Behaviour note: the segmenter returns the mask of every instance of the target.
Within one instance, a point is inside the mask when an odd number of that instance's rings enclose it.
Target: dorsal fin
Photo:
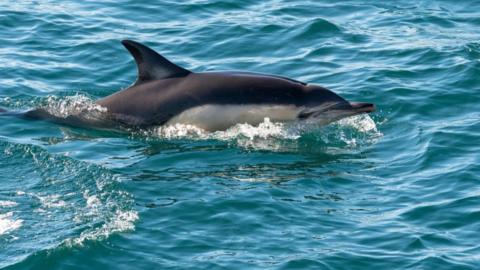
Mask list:
[[[133,84],[135,85],[154,80],[171,78],[176,77],[181,77],[186,76],[192,72],[176,65],[172,63],[168,60],[153,50],[142,44],[129,40],[123,40],[122,43],[126,48],[132,55],[137,65],[138,73],[137,81]]]

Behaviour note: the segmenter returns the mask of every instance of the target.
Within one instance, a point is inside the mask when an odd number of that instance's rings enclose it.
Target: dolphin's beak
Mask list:
[[[375,105],[371,103],[355,102],[348,102],[344,102],[334,103],[328,103],[318,106],[304,109],[299,113],[298,118],[301,119],[313,118],[320,119],[326,119],[326,122],[330,122],[338,120],[347,117],[364,113],[369,113],[375,111]]]
[[[357,102],[339,102],[341,103],[336,103],[332,104],[324,109],[325,112],[329,112],[327,111],[334,112],[342,112],[346,115],[356,115],[362,113],[369,113],[375,111],[375,105],[371,103]]]
[[[376,110],[375,105],[371,103],[355,102],[350,102],[351,109],[352,109],[357,113],[370,113]]]

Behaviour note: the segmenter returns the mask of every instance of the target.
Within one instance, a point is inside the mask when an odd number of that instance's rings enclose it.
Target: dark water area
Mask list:
[[[327,1],[154,1],[148,4],[135,1],[71,1],[0,1],[0,108],[17,111],[41,106],[60,116],[97,108],[93,101],[129,86],[136,78],[135,63],[119,41],[127,38],[147,44],[181,66],[194,71],[239,70],[276,74],[325,86],[349,100],[376,103],[376,113],[348,118],[324,127],[266,121],[257,126],[238,124],[225,131],[207,132],[190,125],[166,126],[126,133],[70,127],[0,115],[0,269],[422,269],[480,269],[480,261],[480,63],[480,1],[406,1],[398,2],[358,1],[331,2]]]

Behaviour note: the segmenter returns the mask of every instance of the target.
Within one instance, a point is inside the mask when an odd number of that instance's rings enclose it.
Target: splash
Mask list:
[[[256,138],[261,138],[265,139],[274,137],[279,138],[290,138],[295,139],[300,136],[297,134],[290,134],[284,123],[277,123],[271,122],[269,118],[265,118],[264,121],[257,126],[253,126],[245,123],[236,125],[224,131],[209,132],[190,124],[175,124],[173,125],[156,127],[151,131],[147,131],[145,134],[167,139],[181,139],[185,138],[206,140],[207,139],[230,140],[239,137],[245,137],[252,140]]]
[[[215,138],[225,140],[230,140],[235,138],[242,137],[252,140],[259,138],[262,139],[274,138],[285,139],[290,139],[294,140],[299,138],[301,134],[300,134],[298,129],[292,128],[293,126],[283,123],[271,122],[269,118],[265,118],[264,121],[257,126],[253,126],[245,123],[243,124],[238,124],[230,128],[225,131],[219,131],[212,134],[212,137]]]
[[[342,119],[323,128],[321,133],[319,133],[320,138],[328,145],[329,144],[351,148],[355,148],[364,145],[376,143],[383,135],[381,132],[379,132],[375,123],[369,115],[363,114]]]
[[[23,222],[23,220],[19,219],[13,219],[13,214],[12,212],[8,212],[4,214],[0,214],[0,235],[2,235],[18,229],[22,226]]]
[[[174,124],[176,125],[163,126],[157,127],[152,130],[147,130],[143,132],[143,135],[150,136],[167,139],[181,139],[185,138],[202,139],[207,139],[208,133],[202,129],[197,127],[193,125],[185,124]]]
[[[315,123],[301,122],[286,123],[276,122],[272,122],[269,118],[265,118],[263,122],[258,125],[252,125],[244,123],[238,124],[224,131],[209,132],[197,127],[193,125],[179,124],[158,127],[143,132],[143,135],[153,138],[157,138],[170,140],[175,139],[212,140],[218,140],[236,144],[243,147],[249,148],[271,150],[278,150],[296,148],[301,141],[312,140],[327,146],[339,146],[356,147],[363,144],[368,144],[376,142],[383,134],[379,132],[375,123],[369,115],[360,115],[342,119],[339,121],[326,126],[321,126]]]
[[[68,123],[77,123],[81,125],[83,123],[88,126],[104,127],[110,125],[108,119],[107,113],[107,108],[101,106],[95,103],[90,97],[80,94],[62,97],[50,96],[35,107],[42,109],[52,116],[55,117],[59,120],[69,118]]]
[[[370,116],[366,114],[361,114],[363,115],[358,115],[342,119],[337,122],[338,124],[342,126],[354,128],[360,132],[366,133],[369,132],[375,133],[376,135],[381,136],[382,134],[377,130],[377,126],[373,120]]]
[[[65,118],[72,115],[93,115],[104,114],[107,110],[106,108],[101,106],[97,104],[90,98],[84,95],[80,94],[75,94],[77,95],[63,97],[49,96],[45,102],[42,107],[48,112],[53,115],[58,117]]]

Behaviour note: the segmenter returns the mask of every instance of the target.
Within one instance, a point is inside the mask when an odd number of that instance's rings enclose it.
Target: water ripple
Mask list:
[[[132,58],[118,41],[127,38],[147,43],[173,61],[195,71],[224,70],[245,70],[277,74],[326,86],[350,100],[372,101],[379,110],[368,117],[350,118],[326,127],[289,125],[266,120],[258,126],[240,124],[224,132],[209,133],[192,126],[157,127],[150,130],[118,132],[67,127],[41,121],[33,122],[6,116],[0,117],[0,265],[11,269],[130,268],[134,260],[136,268],[319,269],[477,269],[480,261],[478,238],[479,225],[479,113],[480,57],[478,1],[432,1],[370,2],[355,0],[338,3],[323,1],[169,1],[141,3],[137,1],[67,2],[43,1],[0,1],[0,107],[18,111],[41,105],[62,116],[96,109],[92,101],[129,86],[137,76]]]

